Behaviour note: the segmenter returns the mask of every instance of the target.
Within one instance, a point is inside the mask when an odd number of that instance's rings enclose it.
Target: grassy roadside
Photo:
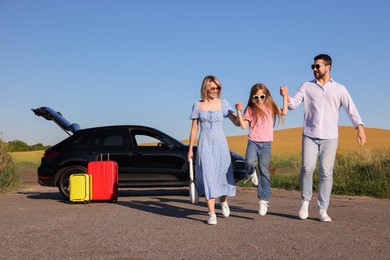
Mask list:
[[[368,139],[367,143],[363,147],[359,147],[356,142],[356,136],[357,132],[351,127],[339,127],[339,145],[334,170],[333,186],[332,193],[342,195],[361,195],[370,196],[378,198],[390,198],[390,130],[370,128],[366,129],[366,134]],[[299,175],[301,163],[301,128],[289,129],[275,131],[270,168],[271,168],[271,186],[275,188],[279,188],[291,190],[299,190],[300,186],[299,179]],[[247,135],[239,136],[227,137],[230,149],[244,156],[247,142]],[[319,174],[318,169],[314,173],[313,179],[314,191],[318,191]],[[250,182],[244,183],[239,181],[238,185],[252,186]]]
[[[44,152],[43,150],[38,150],[40,151],[36,151],[16,152],[11,152],[10,154],[14,160],[15,164],[18,169],[29,168],[37,168],[39,165]]]
[[[356,143],[356,131],[349,127],[340,127],[340,134],[339,147],[334,170],[334,183],[332,193],[342,195],[362,195],[380,198],[390,198],[390,130],[375,129],[371,128],[366,129],[366,134],[368,138],[367,144],[363,147],[359,147]],[[301,135],[301,129],[295,128],[275,131],[275,140],[272,147],[271,170],[272,175],[271,180],[272,187],[290,190],[299,190],[299,175],[301,159],[300,149]],[[30,152],[14,152],[10,153],[16,169],[33,168],[37,168],[44,151],[32,151]],[[227,137],[230,149],[244,156],[247,142],[247,135]],[[313,180],[314,186],[314,190],[318,191],[318,170],[315,171]],[[250,186],[250,181],[243,185],[241,181],[237,185]]]

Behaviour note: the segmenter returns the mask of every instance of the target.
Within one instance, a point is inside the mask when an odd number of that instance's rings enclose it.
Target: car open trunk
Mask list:
[[[71,123],[66,119],[63,117],[61,113],[54,110],[48,107],[42,107],[35,109],[30,109],[38,116],[40,116],[48,120],[54,121],[56,124],[68,134],[71,135],[69,132],[73,133],[76,131],[80,130],[82,128],[76,123]]]

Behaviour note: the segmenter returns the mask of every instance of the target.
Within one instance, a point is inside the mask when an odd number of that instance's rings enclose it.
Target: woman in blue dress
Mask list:
[[[228,117],[236,126],[240,126],[238,119],[227,100],[220,99],[222,87],[220,81],[214,76],[206,76],[203,80],[201,88],[201,100],[193,104],[192,112],[190,117],[192,124],[189,141],[189,146],[188,159],[193,158],[193,148],[199,125],[200,130],[195,160],[196,187],[199,195],[204,195],[206,199],[209,211],[209,215],[208,224],[215,225],[217,222],[215,211],[215,199],[220,197],[222,212],[224,217],[230,216],[230,210],[227,201],[227,196],[235,196],[236,192],[236,188],[230,154],[225,134],[224,133],[222,124],[223,118]]]

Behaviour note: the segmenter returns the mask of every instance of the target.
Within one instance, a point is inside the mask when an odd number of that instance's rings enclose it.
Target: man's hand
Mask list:
[[[366,143],[366,136],[364,130],[363,125],[358,125],[357,128],[358,132],[357,137],[357,141],[361,147],[363,145]]]
[[[280,95],[284,97],[284,96],[288,96],[288,88],[285,86],[281,86],[280,89]]]

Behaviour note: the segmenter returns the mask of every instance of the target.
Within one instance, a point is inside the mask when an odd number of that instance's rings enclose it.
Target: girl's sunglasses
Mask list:
[[[253,99],[256,100],[260,100],[258,99],[265,100],[266,96],[265,94],[261,94],[263,95],[258,96],[260,95],[253,95]]]

